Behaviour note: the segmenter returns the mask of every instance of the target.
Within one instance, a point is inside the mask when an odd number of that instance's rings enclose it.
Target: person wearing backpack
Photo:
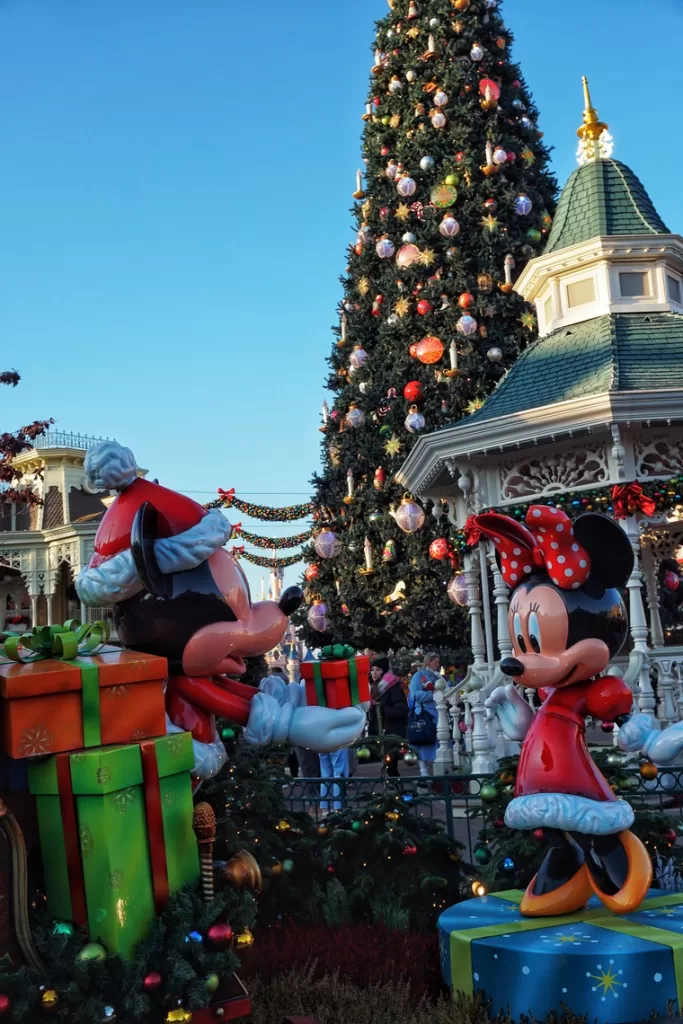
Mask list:
[[[409,706],[410,711],[408,721],[407,736],[408,742],[416,749],[419,760],[420,775],[427,778],[430,774],[436,757],[437,745],[436,727],[437,723],[437,711],[434,699],[434,684],[440,677],[440,657],[438,653],[429,653],[424,660],[423,667],[416,672],[410,681]]]

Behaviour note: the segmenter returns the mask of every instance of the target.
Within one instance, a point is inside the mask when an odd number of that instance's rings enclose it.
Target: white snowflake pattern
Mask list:
[[[19,751],[19,757],[22,758],[46,754],[51,752],[54,744],[54,735],[42,725],[38,725],[32,728],[28,728],[23,731],[20,738]]]
[[[597,982],[596,986],[591,986],[593,992],[601,991],[601,1001],[605,1002],[610,993],[614,999],[619,999],[618,987],[626,989],[628,986],[628,982],[622,982],[618,980],[624,973],[621,969],[615,971],[613,968],[614,961],[610,959],[607,969],[603,969],[602,965],[598,964],[596,969],[600,974],[593,974],[589,971],[586,972],[586,977]]]
[[[544,944],[551,944],[557,947],[570,944],[578,946],[591,940],[591,935],[576,930],[566,932],[559,932],[548,935],[542,935],[541,939]]]

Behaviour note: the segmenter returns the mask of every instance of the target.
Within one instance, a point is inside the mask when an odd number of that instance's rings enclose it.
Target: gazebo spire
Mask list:
[[[577,132],[580,141],[577,156],[580,165],[599,159],[608,159],[613,153],[613,141],[607,124],[600,121],[597,110],[593,107],[587,77],[583,76],[582,80],[584,96],[584,104],[583,123]]]

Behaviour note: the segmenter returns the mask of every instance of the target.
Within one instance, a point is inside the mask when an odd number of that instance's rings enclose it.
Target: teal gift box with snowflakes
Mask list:
[[[595,897],[582,912],[562,917],[526,919],[518,910],[523,893],[516,891],[498,893],[459,903],[442,914],[438,922],[442,976],[454,993],[483,993],[492,1004],[492,1014],[508,1013],[515,1019],[523,1015],[539,1020],[565,1007],[575,1014],[603,1024],[622,1024],[648,1020],[654,1013],[666,1017],[670,1007],[679,1015],[683,1006],[683,895],[652,890],[638,911],[619,918],[609,913]]]

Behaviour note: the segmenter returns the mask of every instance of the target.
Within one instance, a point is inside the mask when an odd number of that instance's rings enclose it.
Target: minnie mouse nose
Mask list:
[[[524,666],[519,660],[513,657],[508,657],[500,661],[500,669],[503,674],[507,676],[514,677],[522,676],[524,671]]]
[[[303,593],[300,587],[294,586],[287,589],[282,595],[278,606],[285,616],[290,616],[300,606],[303,600]]]

